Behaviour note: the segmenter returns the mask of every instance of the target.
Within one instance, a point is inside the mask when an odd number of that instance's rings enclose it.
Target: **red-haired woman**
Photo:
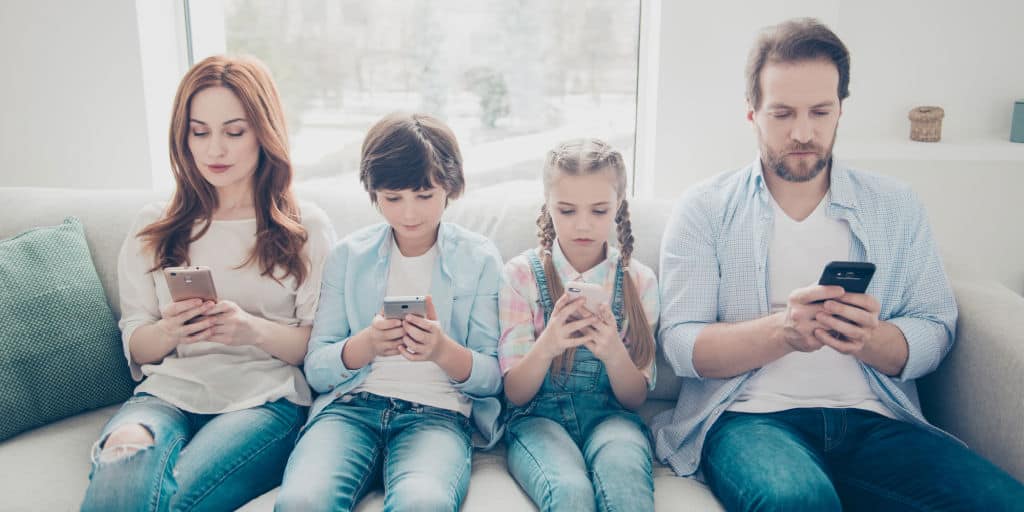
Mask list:
[[[131,398],[107,424],[93,450],[93,466],[82,510],[234,509],[277,485],[312,398],[301,369],[319,294],[322,264],[336,236],[324,212],[310,204],[298,204],[291,190],[292,169],[289,158],[285,120],[277,92],[267,69],[255,59],[213,56],[197,64],[184,77],[176,94],[170,132],[170,156],[177,187],[171,202],[145,206],[120,251],[118,270],[124,351],[134,378],[142,381]],[[218,300],[172,300],[162,269],[167,266],[203,265],[211,268]]]

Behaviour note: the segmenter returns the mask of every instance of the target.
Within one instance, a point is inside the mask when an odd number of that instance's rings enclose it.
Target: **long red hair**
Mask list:
[[[241,263],[241,267],[257,261],[262,275],[281,281],[291,275],[301,284],[310,271],[302,256],[302,248],[308,238],[291,186],[293,172],[289,154],[286,122],[277,90],[267,69],[261,62],[251,57],[211,56],[193,66],[183,78],[175,96],[169,136],[170,160],[177,188],[164,216],[137,233],[153,252],[155,264],[151,271],[168,266],[190,265],[189,245],[207,232],[218,203],[216,189],[201,176],[188,145],[188,136],[191,100],[197,92],[210,87],[224,87],[232,91],[243,105],[250,126],[259,142],[260,150],[257,168],[252,178],[257,224],[256,242],[247,260]],[[193,230],[198,222],[202,227],[193,235]]]

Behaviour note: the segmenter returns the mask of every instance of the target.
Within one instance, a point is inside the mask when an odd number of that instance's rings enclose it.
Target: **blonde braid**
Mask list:
[[[655,349],[654,336],[643,308],[642,300],[629,270],[634,239],[631,229],[630,213],[628,207],[628,201],[623,198],[616,215],[617,232],[623,268],[623,295],[625,311],[628,324],[626,334],[627,348],[635,365],[639,368],[645,368],[653,361]]]

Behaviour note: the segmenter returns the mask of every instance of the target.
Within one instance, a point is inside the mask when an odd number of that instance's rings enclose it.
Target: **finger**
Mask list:
[[[182,323],[183,324],[196,316],[203,314],[208,313],[210,308],[209,303],[204,303],[201,299],[198,305],[186,308],[181,310],[177,313],[170,315],[170,317],[173,321]]]
[[[607,325],[614,325],[614,315],[609,305],[607,304],[601,304],[599,314],[600,312],[601,321]]]
[[[852,306],[835,300],[830,300],[823,303],[823,311],[829,314],[840,317],[846,321],[855,325],[863,327],[869,327],[877,324],[877,313],[872,313],[866,310],[856,306]]]
[[[599,322],[597,318],[593,316],[592,316],[565,323],[563,326],[565,332],[571,332],[580,330],[587,326],[592,326]]]
[[[423,351],[429,347],[429,343],[406,336],[401,340],[401,344],[411,349],[415,352],[418,353]]]
[[[202,305],[204,300],[196,298],[197,299],[191,299],[180,301],[172,302],[164,306],[161,310],[162,317],[171,317],[179,315],[185,312]]]
[[[430,333],[423,330],[417,326],[408,323],[404,331],[405,337],[414,339],[419,342],[424,342],[430,337]]]
[[[209,328],[194,332],[183,337],[184,341],[185,339],[187,343],[193,343],[199,341],[205,341],[214,335],[214,327],[209,327]]]
[[[583,307],[584,302],[582,298],[577,298],[568,303],[557,316],[557,318],[561,319],[561,323],[566,323],[573,314],[578,314],[583,317],[586,318],[592,315],[587,314],[587,315],[582,314],[581,308],[585,310],[584,305]],[[556,315],[552,315],[552,317],[556,317]]]
[[[798,289],[792,292],[789,297],[789,301],[801,304],[809,304],[820,301],[837,298],[841,296],[845,293],[843,288],[839,286],[827,286],[816,285]]]
[[[865,294],[847,293],[834,300],[877,315],[880,310],[880,304],[875,297]]]
[[[556,301],[552,309],[552,316],[556,315],[569,304],[572,300],[567,293],[563,293],[561,297]]]
[[[401,326],[401,320],[397,319],[389,319],[379,314],[374,317],[374,318],[371,324],[374,328],[382,331],[395,328]]]
[[[404,319],[403,325],[407,326],[411,325],[423,331],[428,332],[432,331],[436,322],[416,315],[406,315]]]
[[[854,354],[859,352],[864,346],[863,342],[857,341],[843,341],[836,338],[825,329],[816,329],[813,337],[823,344],[830,347],[843,354]]]
[[[406,330],[399,323],[399,326],[394,328],[383,330],[378,331],[380,334],[380,339],[384,341],[394,342],[399,340],[406,335]]]
[[[425,360],[425,355],[421,353],[417,352],[411,352],[408,348],[401,344],[398,348],[399,353],[404,357],[409,360],[414,361],[421,361]]]
[[[435,307],[432,300],[432,296],[428,295],[425,302],[426,314],[426,318],[430,320],[437,320],[437,315]]]
[[[215,319],[211,317],[206,317],[206,318],[191,324],[183,324],[182,329],[186,335],[191,335],[211,328],[217,325]]]
[[[823,312],[818,314],[817,321],[825,327],[840,334],[849,340],[860,340],[865,338],[865,333],[863,329],[842,319]]]

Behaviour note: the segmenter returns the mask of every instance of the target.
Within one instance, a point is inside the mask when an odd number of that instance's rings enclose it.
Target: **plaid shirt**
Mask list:
[[[677,202],[667,226],[661,249],[661,292],[663,312],[659,336],[664,354],[676,374],[685,378],[675,410],[660,413],[652,422],[657,457],[683,476],[696,473],[706,432],[737,396],[742,385],[756,370],[728,379],[703,379],[693,366],[695,339],[703,327],[716,322],[745,322],[770,314],[767,268],[768,249],[773,225],[773,212],[759,157],[753,164],[737,172],[724,173],[692,188]],[[880,319],[896,325],[906,337],[909,353],[902,375],[890,377],[861,362],[872,390],[897,418],[946,435],[926,422],[919,407],[914,380],[934,370],[952,347],[958,310],[934,242],[924,209],[910,188],[892,179],[852,170],[833,160],[827,216],[849,222],[852,238],[849,260],[873,262],[878,268],[867,292],[881,303]]]
[[[503,375],[516,365],[531,349],[536,339],[544,329],[544,315],[535,278],[525,251],[504,265],[504,284],[499,293],[499,315],[501,330],[498,350],[500,367]],[[576,271],[567,260],[556,240],[552,249],[553,264],[563,284],[572,281],[600,284],[611,294],[614,288],[615,271],[620,255],[619,250],[608,244],[606,259],[582,274]],[[630,272],[639,293],[644,311],[654,333],[659,315],[659,300],[657,282],[653,270],[632,258],[630,265]],[[655,381],[652,372],[653,364],[641,370],[652,389]],[[623,338],[628,324],[624,319],[621,334]]]

